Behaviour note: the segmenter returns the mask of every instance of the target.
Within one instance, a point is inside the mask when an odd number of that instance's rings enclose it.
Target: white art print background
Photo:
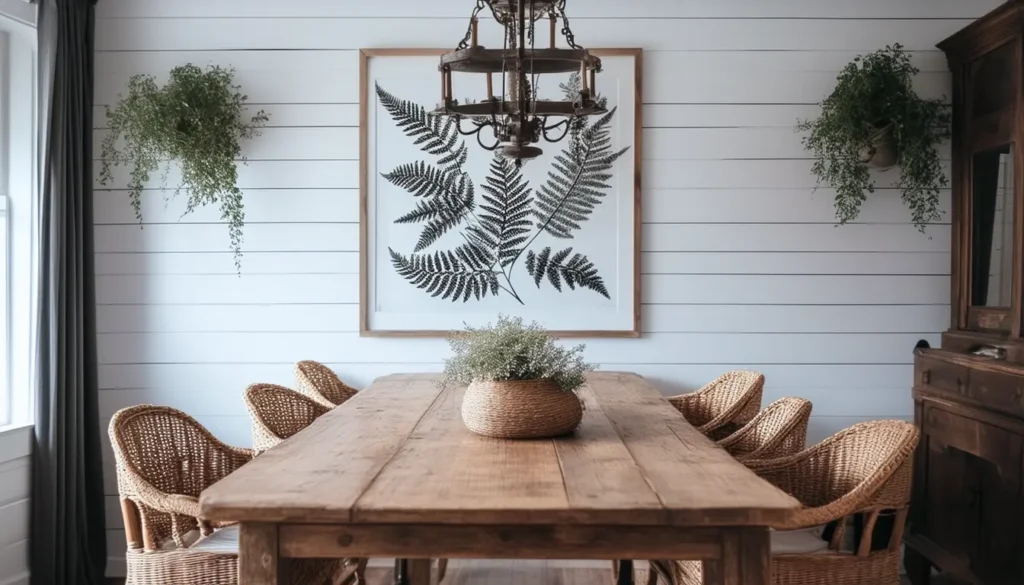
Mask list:
[[[380,176],[401,165],[421,161],[433,166],[439,158],[421,150],[397,125],[378,100],[376,85],[400,99],[409,100],[432,111],[441,99],[437,56],[375,56],[368,58],[367,109],[367,242],[366,318],[369,331],[445,331],[494,321],[498,313],[517,315],[558,331],[634,331],[635,205],[634,200],[635,58],[631,55],[602,57],[603,71],[597,75],[598,94],[608,99],[608,109],[618,108],[609,128],[613,152],[630,147],[614,164],[603,201],[570,240],[558,238],[542,231],[511,268],[509,282],[499,275],[499,284],[514,289],[522,303],[505,290],[478,299],[472,294],[467,301],[436,298],[400,276],[392,264],[389,248],[406,257],[412,254],[423,229],[423,223],[396,224],[394,220],[412,211],[419,199]],[[537,285],[526,269],[527,250],[537,254],[550,245],[552,254],[570,247],[594,264],[611,299],[587,288],[570,289],[563,281],[561,293],[545,278]],[[477,144],[475,136],[465,136],[469,159],[463,167],[473,182],[476,205],[481,206],[484,185],[494,155]],[[554,156],[569,144],[568,138],[558,143],[540,143],[544,155],[524,163],[522,173],[534,192],[546,181]],[[480,99],[486,94],[483,75],[457,74],[453,76],[453,94],[458,100]],[[462,235],[465,221],[417,254],[454,250],[465,241]],[[569,80],[568,74],[540,76],[537,89],[540,98],[562,98],[559,84]],[[481,138],[486,145],[494,143],[490,129],[484,129]],[[500,79],[495,77],[495,93],[501,92]],[[538,231],[533,225],[529,238]]]

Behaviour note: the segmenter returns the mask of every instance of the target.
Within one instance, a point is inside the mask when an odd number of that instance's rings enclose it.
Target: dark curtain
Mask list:
[[[102,472],[98,415],[92,221],[92,150],[91,146],[94,62],[94,0],[40,0],[38,21],[39,57],[40,182],[37,205],[38,294],[35,362],[36,396],[31,535],[31,583],[35,585],[102,585],[106,558]]]

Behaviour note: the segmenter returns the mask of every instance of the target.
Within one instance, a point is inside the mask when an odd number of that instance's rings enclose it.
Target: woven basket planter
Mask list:
[[[554,437],[570,433],[578,427],[582,419],[583,411],[581,401],[575,393],[562,391],[552,380],[523,380],[472,382],[466,391],[462,405],[462,418],[467,428],[478,434],[491,437],[509,439],[522,439]]]

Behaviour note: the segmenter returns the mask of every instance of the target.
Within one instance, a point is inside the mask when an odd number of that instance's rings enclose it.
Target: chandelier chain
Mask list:
[[[476,5],[471,15],[470,22],[464,38],[459,43],[456,50],[462,50],[468,48],[472,37],[473,23],[476,21],[479,14],[489,4],[488,0],[477,0]]]
[[[578,50],[582,48],[575,43],[573,34],[570,28],[569,21],[565,11],[566,0],[561,0],[556,4],[555,9],[562,20],[563,24],[561,32],[570,48]]]

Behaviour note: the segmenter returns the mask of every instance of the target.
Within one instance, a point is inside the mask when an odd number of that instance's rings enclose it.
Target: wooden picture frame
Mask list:
[[[371,225],[370,195],[371,179],[370,93],[373,89],[369,63],[376,58],[409,57],[440,57],[447,49],[413,48],[360,49],[360,102],[359,106],[360,128],[360,335],[366,337],[443,337],[460,328],[399,329],[386,327],[373,327],[371,301],[370,262],[377,259],[370,259]],[[642,154],[642,112],[643,50],[638,48],[613,48],[609,49],[591,49],[591,53],[601,58],[632,58],[634,92],[631,112],[616,112],[633,116],[633,143],[629,145],[630,151],[622,156],[632,158],[632,228],[630,268],[632,280],[629,326],[620,328],[575,329],[548,327],[552,336],[570,338],[635,338],[641,336],[641,244],[642,222],[641,210]],[[627,307],[620,311],[625,315]]]

